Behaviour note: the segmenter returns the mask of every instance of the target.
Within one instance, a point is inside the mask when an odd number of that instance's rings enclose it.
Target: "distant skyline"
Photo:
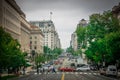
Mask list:
[[[89,16],[94,13],[102,13],[103,11],[112,10],[113,7],[119,4],[120,0],[103,0],[105,1],[99,0],[16,0],[17,4],[19,5],[21,9],[26,15],[26,19],[29,21],[37,21],[46,20],[50,20],[50,12],[52,12],[52,20],[54,24],[60,38],[62,47],[64,49],[68,47],[69,47],[71,38],[71,34],[75,31],[76,27],[80,20],[84,18],[85,20],[89,20]]]

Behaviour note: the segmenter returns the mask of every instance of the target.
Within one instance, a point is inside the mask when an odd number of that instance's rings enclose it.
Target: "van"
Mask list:
[[[106,70],[106,75],[109,76],[116,76],[117,78],[118,73],[117,69],[115,65],[109,65]]]

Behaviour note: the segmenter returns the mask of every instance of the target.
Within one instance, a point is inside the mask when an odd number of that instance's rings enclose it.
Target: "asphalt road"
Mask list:
[[[92,72],[58,72],[56,73],[50,73],[36,74],[35,73],[33,74],[27,75],[12,79],[10,80],[120,80],[120,79],[113,77],[109,77],[98,74],[100,73]]]
[[[120,78],[110,77],[105,76],[101,75],[100,75],[98,71],[90,71],[86,72],[59,72],[53,73],[51,72],[47,73],[47,72],[40,74],[42,73],[38,74],[35,72],[33,72],[28,75],[21,76],[17,78],[11,79],[12,80],[120,80]],[[54,67],[58,67],[61,66],[62,67],[71,65],[69,64],[72,62],[67,59],[69,58],[65,58],[62,65],[58,65]]]

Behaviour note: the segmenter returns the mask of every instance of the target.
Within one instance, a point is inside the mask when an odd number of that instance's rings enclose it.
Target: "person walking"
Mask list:
[[[25,75],[25,67],[23,67],[23,75]]]
[[[52,72],[56,73],[55,68],[53,66]]]

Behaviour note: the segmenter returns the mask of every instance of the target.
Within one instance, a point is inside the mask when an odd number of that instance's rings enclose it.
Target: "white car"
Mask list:
[[[51,65],[50,64],[46,64],[42,66],[42,70],[44,68],[45,71],[49,70],[49,69]]]
[[[90,69],[89,65],[83,65],[85,66],[78,67],[77,66],[76,71],[90,71]]]
[[[106,70],[106,74],[107,76],[111,75],[112,76],[116,76],[117,78],[118,72],[116,66],[113,65],[109,65]]]

